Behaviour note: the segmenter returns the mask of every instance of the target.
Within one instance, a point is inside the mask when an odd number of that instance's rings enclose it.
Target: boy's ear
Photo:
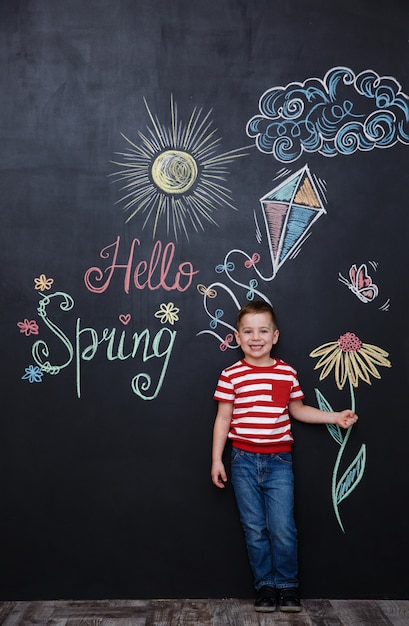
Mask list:
[[[237,343],[238,344],[240,345],[239,338],[239,333],[237,329],[234,331],[234,335]]]
[[[274,332],[273,343],[274,346],[278,341],[279,337],[279,333],[280,334],[278,329],[277,328]]]

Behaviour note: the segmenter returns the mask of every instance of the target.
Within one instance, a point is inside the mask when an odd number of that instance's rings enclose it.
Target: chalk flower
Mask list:
[[[335,379],[338,389],[342,390],[348,379],[353,387],[357,387],[360,379],[371,385],[370,375],[379,380],[381,377],[378,370],[378,366],[391,367],[391,362],[387,359],[388,353],[382,349],[374,345],[363,343],[353,332],[347,332],[336,341],[326,343],[313,350],[310,354],[311,357],[320,357],[319,361],[315,365],[314,369],[322,368],[319,379],[322,380],[334,369]]]
[[[25,334],[26,336],[30,336],[31,334],[38,335],[39,331],[38,323],[34,320],[32,320],[25,319],[21,322],[18,322],[17,325],[20,329],[20,332]]]
[[[39,278],[34,278],[35,288],[37,290],[42,291],[51,289],[51,287],[54,281],[54,279],[45,277],[45,274],[41,274]]]
[[[175,321],[179,320],[178,314],[180,310],[179,308],[175,307],[173,302],[170,302],[167,304],[162,303],[158,311],[154,315],[161,320],[162,325],[167,322],[173,325]]]
[[[22,377],[23,380],[27,380],[31,383],[42,383],[43,373],[38,366],[36,366],[30,365],[29,367],[25,368],[25,373]]]

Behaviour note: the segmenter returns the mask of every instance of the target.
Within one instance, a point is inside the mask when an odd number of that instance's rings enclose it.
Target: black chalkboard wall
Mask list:
[[[353,403],[361,419],[348,433],[295,422],[296,511],[300,542],[301,591],[304,597],[409,598],[407,570],[408,416],[405,407],[408,368],[407,271],[409,118],[408,9],[407,2],[296,0],[155,0],[17,0],[1,4],[1,230],[2,407],[0,423],[1,531],[0,599],[208,597],[252,597],[252,581],[231,488],[219,492],[210,482],[210,446],[216,407],[212,397],[220,370],[240,357],[232,335],[237,307],[254,298],[270,300],[277,312],[281,333],[277,354],[297,367],[307,403],[341,410]]]

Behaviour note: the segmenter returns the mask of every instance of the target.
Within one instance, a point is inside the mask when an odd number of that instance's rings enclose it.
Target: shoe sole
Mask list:
[[[276,611],[276,607],[254,607],[256,612],[260,612],[271,613]]]

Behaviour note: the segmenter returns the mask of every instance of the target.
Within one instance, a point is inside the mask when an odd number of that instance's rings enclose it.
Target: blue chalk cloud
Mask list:
[[[337,67],[328,71],[323,79],[311,78],[302,83],[291,83],[284,87],[275,87],[268,90],[261,96],[259,103],[260,113],[249,120],[246,130],[249,137],[254,138],[260,152],[272,154],[281,162],[294,162],[304,153],[317,152],[324,156],[331,157],[341,154],[348,155],[358,150],[369,151],[375,148],[388,148],[399,142],[409,145],[409,98],[401,89],[401,85],[391,76],[380,76],[372,70],[366,70],[356,75],[350,68]]]

